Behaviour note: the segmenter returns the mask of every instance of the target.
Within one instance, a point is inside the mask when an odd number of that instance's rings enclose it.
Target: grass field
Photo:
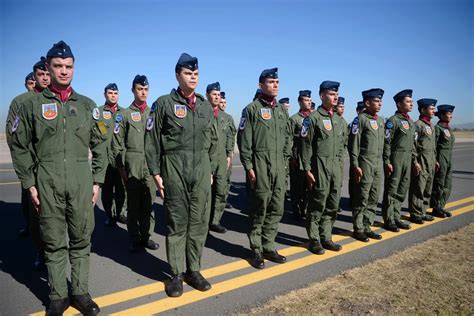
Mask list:
[[[455,232],[435,238],[364,266],[350,270],[321,282],[276,298],[262,306],[252,310],[247,314],[258,315],[306,315],[310,314],[327,315],[358,315],[365,314],[386,315],[404,315],[408,314],[427,315],[474,315],[474,223],[471,224]]]

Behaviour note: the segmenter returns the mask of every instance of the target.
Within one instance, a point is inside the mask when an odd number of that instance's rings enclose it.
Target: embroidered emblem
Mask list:
[[[93,118],[96,120],[98,120],[100,117],[100,111],[97,107],[93,109],[92,114]]]
[[[451,136],[450,131],[448,129],[444,129],[443,131],[445,136],[448,138],[452,137]]]
[[[147,118],[146,123],[146,128],[147,130],[151,130],[153,126],[154,120],[152,116],[151,115]]]
[[[300,134],[301,137],[306,137],[308,134],[310,125],[310,121],[309,118],[305,118],[303,121],[302,128]]]
[[[98,121],[98,125],[99,131],[100,131],[102,135],[106,135],[108,131],[104,121],[100,121],[99,123]]]
[[[261,108],[260,111],[261,117],[265,120],[270,120],[272,117],[271,109],[265,108]]]
[[[111,119],[112,115],[113,114],[109,111],[104,111],[103,113],[103,117],[106,121],[107,120]]]
[[[325,129],[329,131],[332,130],[332,124],[331,120],[323,120],[323,125]]]
[[[415,141],[419,140],[418,139],[418,132],[415,132],[414,135]]]
[[[385,129],[385,137],[386,139],[390,138],[391,134],[391,130],[389,129]]]
[[[156,103],[153,103],[151,109],[150,108],[150,113],[151,113],[155,112],[156,108]]]
[[[186,105],[175,104],[174,106],[174,110],[175,116],[179,118],[183,118],[186,117],[187,113],[187,110]]]
[[[114,134],[115,134],[119,133],[120,129],[120,125],[119,122],[116,122],[114,128]]]
[[[141,120],[141,113],[139,112],[131,112],[131,118],[133,122],[140,122]]]
[[[370,120],[370,126],[373,128],[371,129],[378,130],[379,127],[377,121],[375,120]]]
[[[402,120],[401,119],[401,123],[404,129],[408,130],[409,129],[409,125],[408,121]]]
[[[392,129],[394,126],[393,122],[391,121],[387,121],[386,126],[387,129]]]
[[[239,125],[239,130],[244,130],[246,126],[246,117],[241,117],[241,119]]]
[[[42,115],[44,119],[48,120],[52,120],[56,118],[58,114],[58,108],[56,103],[52,103],[48,104],[42,104]]]
[[[354,135],[358,133],[359,129],[359,120],[357,116],[352,123],[351,129],[351,133]]]
[[[425,129],[425,130],[427,134],[428,135],[432,135],[432,130],[430,126],[426,126]]]
[[[17,129],[19,125],[20,121],[20,117],[17,115],[11,127],[11,133],[14,133]]]
[[[118,113],[115,119],[116,122],[121,122],[123,119],[123,117],[121,113]]]

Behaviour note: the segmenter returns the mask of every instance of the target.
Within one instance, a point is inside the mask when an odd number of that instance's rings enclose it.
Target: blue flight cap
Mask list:
[[[394,97],[393,98],[396,103],[399,102],[400,102],[406,97],[412,97],[413,90],[409,89],[404,89],[406,90],[403,90],[394,95]]]
[[[362,101],[358,101],[360,102],[357,102],[356,110],[359,110],[365,108],[365,103]]]
[[[368,99],[377,98],[378,98],[382,99],[384,94],[384,90],[379,88],[374,88],[368,90],[362,91],[362,96],[364,101]]]
[[[108,90],[118,91],[118,88],[116,84],[114,83],[110,83],[104,88],[104,92],[106,92]]]
[[[261,83],[267,78],[279,79],[278,78],[278,68],[270,68],[272,69],[267,69],[263,70],[259,78],[259,82]]]
[[[340,84],[339,82],[332,81],[326,80],[328,81],[323,81],[320,85],[319,90],[320,94],[321,92],[326,90],[335,91],[337,92],[339,88]]]
[[[143,86],[145,86],[149,85],[147,78],[145,75],[141,75],[137,74],[134,79],[132,83],[132,88],[136,85],[134,84],[139,84]]]
[[[35,81],[34,74],[33,72],[29,73],[25,78],[25,85],[29,79],[30,80]]]
[[[49,58],[53,58],[57,57],[62,58],[74,58],[73,54],[69,45],[68,45],[63,41],[62,40],[57,43],[53,45],[53,46],[47,53],[46,57]]]
[[[299,97],[311,97],[311,91],[309,90],[303,90],[299,91]]]
[[[38,62],[34,64],[33,68],[33,72],[34,72],[38,69],[45,71],[47,71],[46,62],[46,58],[43,56],[41,56],[39,61]]]
[[[287,97],[283,97],[285,98],[281,98],[278,102],[282,104],[285,103],[289,103],[289,98]]]
[[[425,98],[417,100],[418,108],[426,108],[430,106],[436,106],[437,102],[437,100],[436,99]]]
[[[220,92],[221,99],[225,99],[226,97],[225,96],[225,92],[223,91]]]
[[[259,88],[258,88],[255,93],[253,100],[254,98],[254,100],[258,98],[262,92],[263,91]]]
[[[441,105],[440,104],[437,108],[437,111],[440,113],[445,113],[447,112],[452,113],[454,111],[455,107],[456,106],[445,104]]]
[[[208,93],[214,90],[219,91],[221,90],[220,85],[220,83],[218,82],[214,82],[216,83],[212,83],[208,85],[206,89],[206,93]]]
[[[315,109],[316,105],[314,102],[311,102],[311,109]]]
[[[343,104],[343,106],[345,102],[345,98],[343,97],[338,97],[338,99],[337,104],[340,105],[338,104]]]
[[[198,59],[186,53],[182,53],[179,59],[178,60],[175,69],[177,73],[181,68],[185,68],[194,71],[198,69]]]

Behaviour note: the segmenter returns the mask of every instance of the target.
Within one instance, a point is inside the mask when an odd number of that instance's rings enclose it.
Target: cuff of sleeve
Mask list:
[[[389,160],[384,160],[384,164],[386,165],[391,164],[391,161]]]
[[[104,175],[100,175],[96,174],[98,175],[93,175],[93,182],[100,185],[101,187],[104,182],[105,175],[104,177]]]
[[[246,171],[250,171],[248,170],[253,169],[253,164],[251,163],[247,163],[243,165],[245,166],[244,167]]]
[[[34,178],[30,178],[30,179],[25,180],[27,181],[22,181],[22,186],[24,190],[28,189],[36,184],[35,180]]]
[[[303,166],[303,171],[311,171],[311,165],[309,164],[304,163]]]

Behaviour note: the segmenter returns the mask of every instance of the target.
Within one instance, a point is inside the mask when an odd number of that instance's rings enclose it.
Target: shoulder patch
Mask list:
[[[358,133],[359,131],[359,118],[357,117],[353,120],[351,130],[351,133],[354,135]]]
[[[394,126],[393,122],[389,120],[386,122],[386,129],[392,129]]]
[[[150,113],[152,113],[156,111],[156,103],[155,101],[152,105],[151,110],[150,108]]]
[[[99,108],[95,107],[92,111],[92,115],[94,119],[95,120],[99,120],[100,116],[100,112]]]
[[[385,138],[387,139],[391,137],[391,129],[387,128],[385,130]]]
[[[153,116],[150,115],[150,117],[149,115],[146,121],[146,128],[147,130],[151,130],[153,127],[154,120]]]
[[[118,123],[122,121],[123,119],[122,113],[118,113],[115,119],[116,122]]]
[[[120,129],[120,123],[118,122],[116,122],[114,127],[114,131],[113,129],[114,134],[115,134],[119,133]]]
[[[20,117],[17,115],[11,127],[10,132],[13,133],[16,131],[19,125],[20,121]]]
[[[306,137],[308,134],[310,125],[310,121],[309,117],[305,117],[302,123],[302,126],[300,134],[301,137]]]

